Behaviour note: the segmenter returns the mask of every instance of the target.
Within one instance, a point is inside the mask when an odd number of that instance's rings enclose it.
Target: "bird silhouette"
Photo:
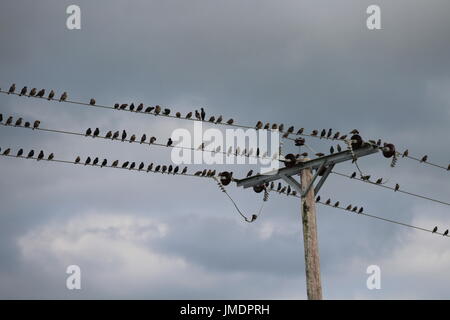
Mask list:
[[[380,178],[376,180],[376,184],[381,184],[382,182],[382,178]]]
[[[187,167],[184,167],[181,174],[186,174],[187,172]]]
[[[114,105],[114,109],[119,109],[120,105],[119,103],[115,103]]]
[[[127,160],[126,163],[125,161],[122,165],[122,168],[127,168],[127,167],[129,163]]]
[[[146,140],[146,134],[143,134],[140,140],[140,144],[144,143]]]
[[[172,146],[173,142],[174,141],[170,138],[169,138],[166,145],[168,147]]]
[[[100,165],[101,168],[107,165],[107,159],[104,159],[102,162],[101,167]]]
[[[139,171],[143,169],[145,165],[143,164],[145,163],[141,162],[138,168]]]
[[[36,96],[42,98],[45,94],[45,89],[41,89],[37,94]]]
[[[0,112],[0,122],[4,121],[3,120],[3,116]]]
[[[319,153],[314,154],[318,157],[322,157],[326,154],[322,153],[319,152]]]
[[[217,118],[216,123],[220,124],[221,123],[223,119],[222,115],[221,115]]]
[[[395,187],[394,191],[398,191],[400,187],[401,186],[397,183],[395,186]]]
[[[14,82],[9,89],[8,94],[13,93],[15,92],[16,88],[16,86]]]
[[[135,168],[136,164],[135,162],[132,162],[130,166],[129,170],[131,170]]]
[[[268,121],[264,126],[264,130],[269,130],[270,126],[270,124]]]
[[[40,121],[39,120],[35,120],[37,121],[34,121],[33,125],[33,129],[38,129],[39,125],[40,125]]]
[[[330,205],[331,201],[331,199],[328,199],[325,204],[328,205]]]
[[[352,209],[352,205],[351,204],[347,206],[346,209],[346,210],[350,211]]]
[[[355,178],[356,176],[356,172],[353,172],[351,176],[351,178]]]
[[[201,116],[199,112],[197,111],[199,110],[195,110],[195,117],[197,120],[201,120]]]
[[[407,148],[403,153],[402,156],[403,157],[408,157],[409,151]]]
[[[21,117],[17,119],[15,123],[15,126],[21,126],[23,120]]]
[[[75,160],[75,164],[78,164],[80,161],[81,159],[78,155],[77,158]]]
[[[37,91],[37,89],[36,88],[32,88],[29,94],[29,97],[32,97],[36,95]]]
[[[321,132],[320,137],[321,138],[325,137],[326,133],[326,131],[324,128]]]
[[[159,172],[159,171],[161,167],[162,166],[158,165],[155,167],[155,172]]]
[[[360,207],[359,211],[358,209],[358,214],[364,213],[363,212],[363,207]]]
[[[284,128],[284,124],[280,124],[278,127],[278,130],[281,132],[283,132]]]
[[[54,154],[52,153],[48,156],[47,160],[50,161],[54,159]]]
[[[369,175],[364,175],[366,176],[362,176],[361,179],[365,181],[369,181],[371,176]]]
[[[336,132],[333,137],[333,139],[338,139],[340,134],[340,132]]]
[[[247,177],[249,177],[253,175],[253,170],[251,170],[247,173]]]
[[[340,145],[338,143],[337,147],[337,151],[340,152],[342,151],[342,149]]]
[[[149,144],[153,144],[156,140],[156,137],[152,136],[150,139],[150,140]]]
[[[25,128],[29,128],[30,126],[30,122],[26,121],[24,125]]]
[[[32,158],[34,155],[34,150],[32,150],[28,153],[27,158]]]
[[[147,168],[147,172],[150,172],[151,171],[153,167],[153,163],[149,164]]]
[[[166,165],[162,165],[161,172],[164,173],[167,171],[167,166]]]
[[[121,110],[125,110],[128,106],[128,104],[124,104],[126,103],[122,104],[121,104],[119,108]]]
[[[131,143],[135,142],[136,138],[137,137],[133,134],[130,138],[129,142]]]
[[[317,196],[316,201],[316,202],[320,202],[321,197],[319,196]]]
[[[84,164],[85,165],[89,165],[91,162],[91,158],[88,156]]]
[[[304,130],[304,128],[300,128],[297,132],[296,134],[299,135],[303,134]]]
[[[113,140],[118,138],[120,134],[119,131],[117,131],[113,134],[112,139]]]
[[[113,138],[112,137],[112,131],[108,131],[105,137],[107,139]]]
[[[167,108],[166,107],[163,111],[163,115],[168,116],[170,115],[171,110]]]
[[[201,108],[201,114],[200,112],[201,117],[201,120],[204,121],[205,119],[206,114],[204,108]]]
[[[359,131],[356,129],[352,129],[354,130],[350,131],[350,134],[359,134]]]
[[[127,136],[127,134],[125,130],[123,130],[122,133],[121,140],[122,142],[125,141],[125,140]]]
[[[27,86],[26,86],[24,87],[23,87],[19,95],[19,96],[26,95],[27,91]]]
[[[180,112],[176,112],[175,116],[178,118],[181,118],[181,113]]]
[[[188,112],[190,113],[187,113],[185,117],[186,119],[190,119],[192,116],[192,112]]]
[[[443,234],[443,236],[447,236],[449,232],[448,228]]]
[[[161,107],[158,105],[155,106],[155,111],[154,112],[156,115],[160,114],[161,110]]]
[[[234,121],[233,119],[229,119],[227,122],[228,125],[232,125]]]
[[[62,102],[62,101],[66,101],[67,97],[68,96],[66,92],[63,92],[63,93],[60,97],[59,101]]]
[[[96,100],[93,98],[91,98],[89,104],[91,105],[95,105],[96,104]]]
[[[426,154],[425,157],[424,155],[420,161],[421,162],[426,162],[428,158],[428,157]]]
[[[117,167],[119,163],[118,159],[117,161],[116,159],[112,164],[111,166],[113,167]]]
[[[294,130],[294,126],[292,126],[288,128],[287,133],[291,134],[291,132],[292,134]]]
[[[91,128],[88,128],[85,133],[85,136],[90,136],[92,132]]]
[[[330,154],[333,154],[334,152],[334,148],[332,145],[330,148]]]
[[[197,173],[196,171],[194,175],[196,176],[200,176],[202,173],[202,171],[197,171]]]
[[[55,94],[54,90],[51,90],[48,96],[48,100],[52,100],[54,98]]]
[[[151,113],[151,111],[155,108],[151,106],[150,106],[146,108],[144,112],[147,113]]]
[[[435,226],[432,232],[432,233],[436,233],[438,229],[438,228],[439,227]]]
[[[142,111],[144,106],[143,103],[140,103],[136,109],[136,112],[141,112]]]
[[[96,157],[93,162],[93,165],[96,166],[98,164],[99,160],[99,159],[100,158]]]
[[[318,130],[313,130],[311,134],[311,136],[317,136],[318,134]]]
[[[272,124],[271,129],[273,130],[277,130],[278,126],[277,124]]]
[[[135,108],[134,103],[131,103],[129,108],[129,112],[130,110],[132,112],[134,109]]]
[[[13,121],[13,117],[11,116],[9,116],[5,123],[7,125],[11,125]]]
[[[211,116],[208,121],[214,123],[215,121],[215,117],[213,116]]]
[[[334,207],[339,207],[339,201],[337,201],[334,205]]]
[[[23,151],[22,147],[21,149],[18,150],[20,151],[18,151],[16,156],[19,157],[21,157],[22,156],[24,151]]]
[[[168,167],[168,174],[170,174],[172,172],[173,168],[172,164],[171,166],[170,164]]]
[[[3,155],[8,156],[10,153],[11,149],[9,148],[7,148],[3,153]]]

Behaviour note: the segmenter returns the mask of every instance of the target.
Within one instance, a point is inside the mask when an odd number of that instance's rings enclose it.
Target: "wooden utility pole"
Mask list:
[[[307,296],[309,300],[322,300],[322,292],[320,270],[320,262],[317,235],[316,213],[314,188],[310,188],[308,192],[301,197],[301,213],[303,229],[305,264],[306,276]],[[306,191],[306,187],[310,185],[312,180],[312,172],[311,168],[306,168],[300,171],[301,180],[301,184],[303,191]]]

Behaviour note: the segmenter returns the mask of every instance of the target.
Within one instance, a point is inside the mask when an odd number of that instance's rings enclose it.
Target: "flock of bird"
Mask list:
[[[21,147],[17,152],[15,156],[18,157],[25,157],[29,159],[34,159],[35,154],[35,150],[31,150],[27,153],[26,157],[24,151]],[[39,161],[42,160],[46,160],[50,161],[54,159],[54,153],[50,153],[46,159],[45,155],[43,150],[41,150],[35,159]],[[0,149],[0,153],[4,156],[12,156],[11,152],[12,152],[11,148],[8,148],[2,151],[1,147]]]

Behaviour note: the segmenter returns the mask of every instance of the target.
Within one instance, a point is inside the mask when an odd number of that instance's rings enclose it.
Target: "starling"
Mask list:
[[[356,176],[356,172],[353,172],[351,176],[351,178],[355,178]]]
[[[176,166],[173,171],[173,173],[174,175],[178,173],[179,169],[179,168],[180,167]]]
[[[167,108],[166,107],[163,111],[163,115],[168,116],[170,115],[171,110]]]
[[[23,155],[23,149],[20,149],[17,154],[17,155],[15,156],[20,157]]]
[[[278,127],[278,130],[281,132],[283,132],[284,128],[284,124],[280,124]]]
[[[155,106],[155,111],[154,111],[156,115],[160,114],[161,110],[161,107],[158,105]]]
[[[356,129],[352,129],[354,130],[350,131],[350,134],[359,134],[359,131]]]
[[[221,115],[217,118],[216,123],[220,124],[221,123],[223,119],[222,115]]]
[[[54,154],[52,153],[48,156],[47,160],[49,161],[53,160],[54,156]]]
[[[44,158],[44,151],[43,153],[42,149],[38,155],[37,159],[38,161]]]
[[[143,134],[140,140],[140,144],[144,143],[146,140],[146,134]]]
[[[85,165],[89,165],[91,162],[91,158],[89,157],[88,156],[84,164]]]
[[[234,121],[233,119],[229,119],[227,122],[228,125],[232,125]]]
[[[376,180],[376,184],[381,184],[382,182],[382,178],[380,178]]]
[[[161,169],[161,172],[164,173],[167,171],[167,166],[165,165],[163,165]]]
[[[448,228],[443,234],[443,236],[447,236],[449,231]]]
[[[108,131],[105,137],[107,139],[113,138],[112,137],[112,131]]]
[[[32,97],[36,95],[37,89],[36,88],[32,88],[29,94],[29,97]]]
[[[192,112],[189,112],[185,117],[186,119],[190,119],[192,116]]]
[[[144,106],[143,103],[140,103],[137,108],[136,111],[137,112],[141,112],[142,111]]]
[[[330,148],[330,154],[333,154],[334,152],[334,148],[332,145]]]
[[[91,98],[89,104],[91,105],[95,105],[96,104],[96,100],[93,98]]]
[[[340,145],[338,143],[337,147],[337,151],[340,152],[342,151],[342,149]]]
[[[15,123],[15,126],[21,126],[23,120],[21,117],[17,119]]]
[[[361,179],[365,181],[369,181],[369,180],[371,176],[369,175],[365,175],[367,176],[362,176]]]
[[[173,166],[171,165],[169,165],[168,170],[168,174],[170,174],[172,172],[173,168]]]
[[[436,233],[438,229],[438,228],[439,227],[435,226],[432,232],[432,233]]]
[[[125,110],[128,106],[128,104],[121,104],[119,108],[121,110]]]
[[[428,157],[426,154],[425,157],[424,155],[420,161],[421,162],[426,162]]]
[[[113,167],[117,167],[117,166],[119,163],[118,159],[117,161],[116,159],[112,164],[111,166]]]
[[[136,164],[135,162],[132,162],[130,166],[129,170],[131,170],[135,168]]]
[[[93,164],[94,166],[98,164],[99,160],[99,159],[100,158],[96,157],[93,162]]]
[[[450,163],[447,168],[447,172],[448,171],[450,170]]]
[[[152,136],[150,139],[150,140],[149,144],[153,144],[156,140],[156,137]]]
[[[400,187],[398,183],[395,185],[395,187],[394,191],[398,191]]]
[[[13,93],[15,92],[16,88],[16,86],[14,82],[9,89],[8,94]]]
[[[187,167],[184,167],[181,174],[186,174],[187,170]]]
[[[349,204],[346,208],[346,210],[351,211],[352,207],[351,203],[350,206]]]
[[[215,121],[215,117],[213,116],[211,116],[208,121],[214,123]]]
[[[157,172],[159,171],[161,166],[159,165],[156,166],[154,171]]]
[[[145,163],[141,162],[138,168],[139,171],[143,169],[145,165],[143,164]]]
[[[267,130],[270,128],[270,123],[268,122],[264,125],[264,129]]]
[[[51,90],[48,96],[48,100],[52,100],[54,97],[55,96],[55,92],[52,90]]]
[[[113,134],[112,139],[113,140],[118,138],[120,133],[118,132],[120,131],[117,131]]]
[[[13,117],[11,116],[9,117],[7,118],[9,119],[7,119],[5,124],[7,125],[11,125],[13,120]]]
[[[340,134],[340,132],[336,132],[333,137],[333,139],[338,139],[338,138]]]
[[[122,143],[124,140],[125,142],[125,140],[127,136],[127,134],[125,130],[123,130],[121,138]]]
[[[358,210],[358,214],[364,213],[363,212],[363,207],[362,207]]]
[[[402,155],[402,157],[408,157],[409,151],[408,149],[404,151]]]
[[[277,124],[273,124],[271,127],[272,130],[276,130],[278,127],[278,125]]]
[[[202,173],[202,171],[197,171],[197,173],[196,171],[194,175],[196,176],[200,176]]]
[[[320,138],[323,138],[326,134],[326,130],[324,129],[321,131]]]
[[[329,138],[331,137],[332,133],[332,129],[330,128],[327,133],[326,137]]]
[[[27,86],[26,86],[24,87],[23,87],[19,95],[19,96],[26,95],[27,91]]]
[[[197,120],[201,120],[201,116],[199,112],[197,111],[199,110],[195,110],[195,117]]]
[[[132,112],[134,109],[135,108],[134,103],[131,103],[129,108],[129,112],[130,110]]]
[[[283,193],[286,191],[286,186],[285,186],[278,192]]]
[[[26,121],[24,125],[25,128],[29,128],[30,126],[30,122]]]
[[[331,199],[328,199],[325,204],[328,205],[330,205],[331,201]]]
[[[75,160],[75,164],[78,164],[80,161],[81,159],[78,155],[77,158]]]
[[[296,134],[299,135],[303,134],[304,130],[304,128],[300,128],[297,132]]]
[[[168,147],[172,146],[173,142],[174,141],[170,138],[169,138],[166,145]]]
[[[67,97],[67,93],[65,91],[61,96],[59,100],[61,102],[62,101],[66,101]]]
[[[203,178],[205,175],[206,177],[207,171],[207,169],[204,169],[202,173]]]
[[[256,214],[252,214],[252,216],[250,222],[254,222],[257,218],[258,216]]]
[[[147,172],[150,172],[151,171],[153,167],[153,163],[149,164],[147,168]]]
[[[131,143],[135,142],[136,138],[137,137],[133,134],[130,138],[129,142]]]
[[[334,207],[339,207],[339,201],[337,201],[334,205]]]
[[[317,136],[318,134],[318,130],[313,130],[311,134],[311,136]]]
[[[8,156],[11,150],[9,147],[8,149],[6,149],[3,153],[3,155],[7,156],[7,154]]]
[[[42,98],[45,94],[45,89],[41,89],[37,94],[36,97],[41,97]]]
[[[253,170],[251,170],[247,173],[247,177],[249,177],[253,175]]]
[[[289,134],[293,133],[294,129],[294,126],[292,126],[288,128],[287,133]]]
[[[85,136],[90,136],[92,132],[91,128],[88,128],[85,133]]]
[[[102,162],[101,167],[100,165],[101,168],[107,165],[107,159],[104,159]]]
[[[128,166],[129,162],[127,161],[122,164],[122,168],[126,168]]]
[[[33,129],[37,129],[39,127],[40,123],[40,121],[38,120],[36,120],[33,125]]]
[[[155,107],[150,106],[146,108],[144,112],[146,113],[150,113],[154,108]]]
[[[319,196],[317,196],[316,201],[316,202],[320,202],[321,197]]]
[[[176,114],[175,114],[177,118],[181,118],[181,113],[180,112],[176,112]]]
[[[203,120],[204,122],[206,114],[203,108],[201,108],[201,113],[200,114],[202,122]]]
[[[120,106],[119,103],[115,103],[114,105],[114,109],[119,109]]]
[[[316,153],[315,155],[318,157],[322,157],[326,154],[320,153]]]
[[[356,212],[358,209],[358,208],[356,205],[354,208],[353,206],[352,212]]]
[[[34,150],[32,150],[28,153],[27,158],[32,158],[34,155]]]

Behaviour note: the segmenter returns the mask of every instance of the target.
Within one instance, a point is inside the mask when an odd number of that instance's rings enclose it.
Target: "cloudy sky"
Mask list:
[[[313,129],[332,128],[345,133],[356,127],[366,136],[393,142],[401,152],[407,147],[414,156],[429,155],[430,161],[447,166],[449,160],[450,80],[449,1],[282,0],[277,2],[264,0],[145,0],[51,1],[13,0],[0,3],[0,86],[3,90],[12,84],[66,91],[73,100],[87,101],[94,96],[99,103],[110,105],[118,101],[165,105],[184,114],[203,105],[209,115],[223,115],[252,126],[258,119]],[[260,218],[252,225],[242,221],[227,198],[212,181],[52,163],[0,158],[0,298],[82,298],[305,299],[306,295],[299,199],[272,194]],[[319,206],[317,214],[324,298],[335,299],[379,299],[450,298],[450,241],[443,237]],[[191,124],[127,113],[0,95],[1,114],[41,120],[44,127],[80,131],[93,127],[167,137],[180,126],[192,130]],[[450,226],[450,210],[445,206],[331,175],[320,196],[363,206],[368,213],[428,228],[438,225],[442,231]],[[0,127],[0,148],[53,151],[58,159],[93,156],[170,164],[170,151],[166,149]],[[385,177],[390,185],[398,182],[405,189],[449,202],[448,172],[401,158],[396,168],[389,168],[389,160],[378,154],[360,160],[360,166],[374,177]],[[229,192],[246,214],[256,211],[261,203],[261,195],[229,185]],[[66,290],[66,267],[75,263],[82,269],[82,290]],[[366,8],[373,3],[380,5],[382,30],[370,31],[366,28]],[[81,7],[81,30],[66,29],[66,8],[73,3]],[[367,266],[378,265],[381,269],[381,290],[367,290]],[[331,144],[310,142],[315,150],[326,152]],[[236,175],[244,175],[250,166],[233,166]],[[345,163],[335,169],[347,174],[355,169]]]

